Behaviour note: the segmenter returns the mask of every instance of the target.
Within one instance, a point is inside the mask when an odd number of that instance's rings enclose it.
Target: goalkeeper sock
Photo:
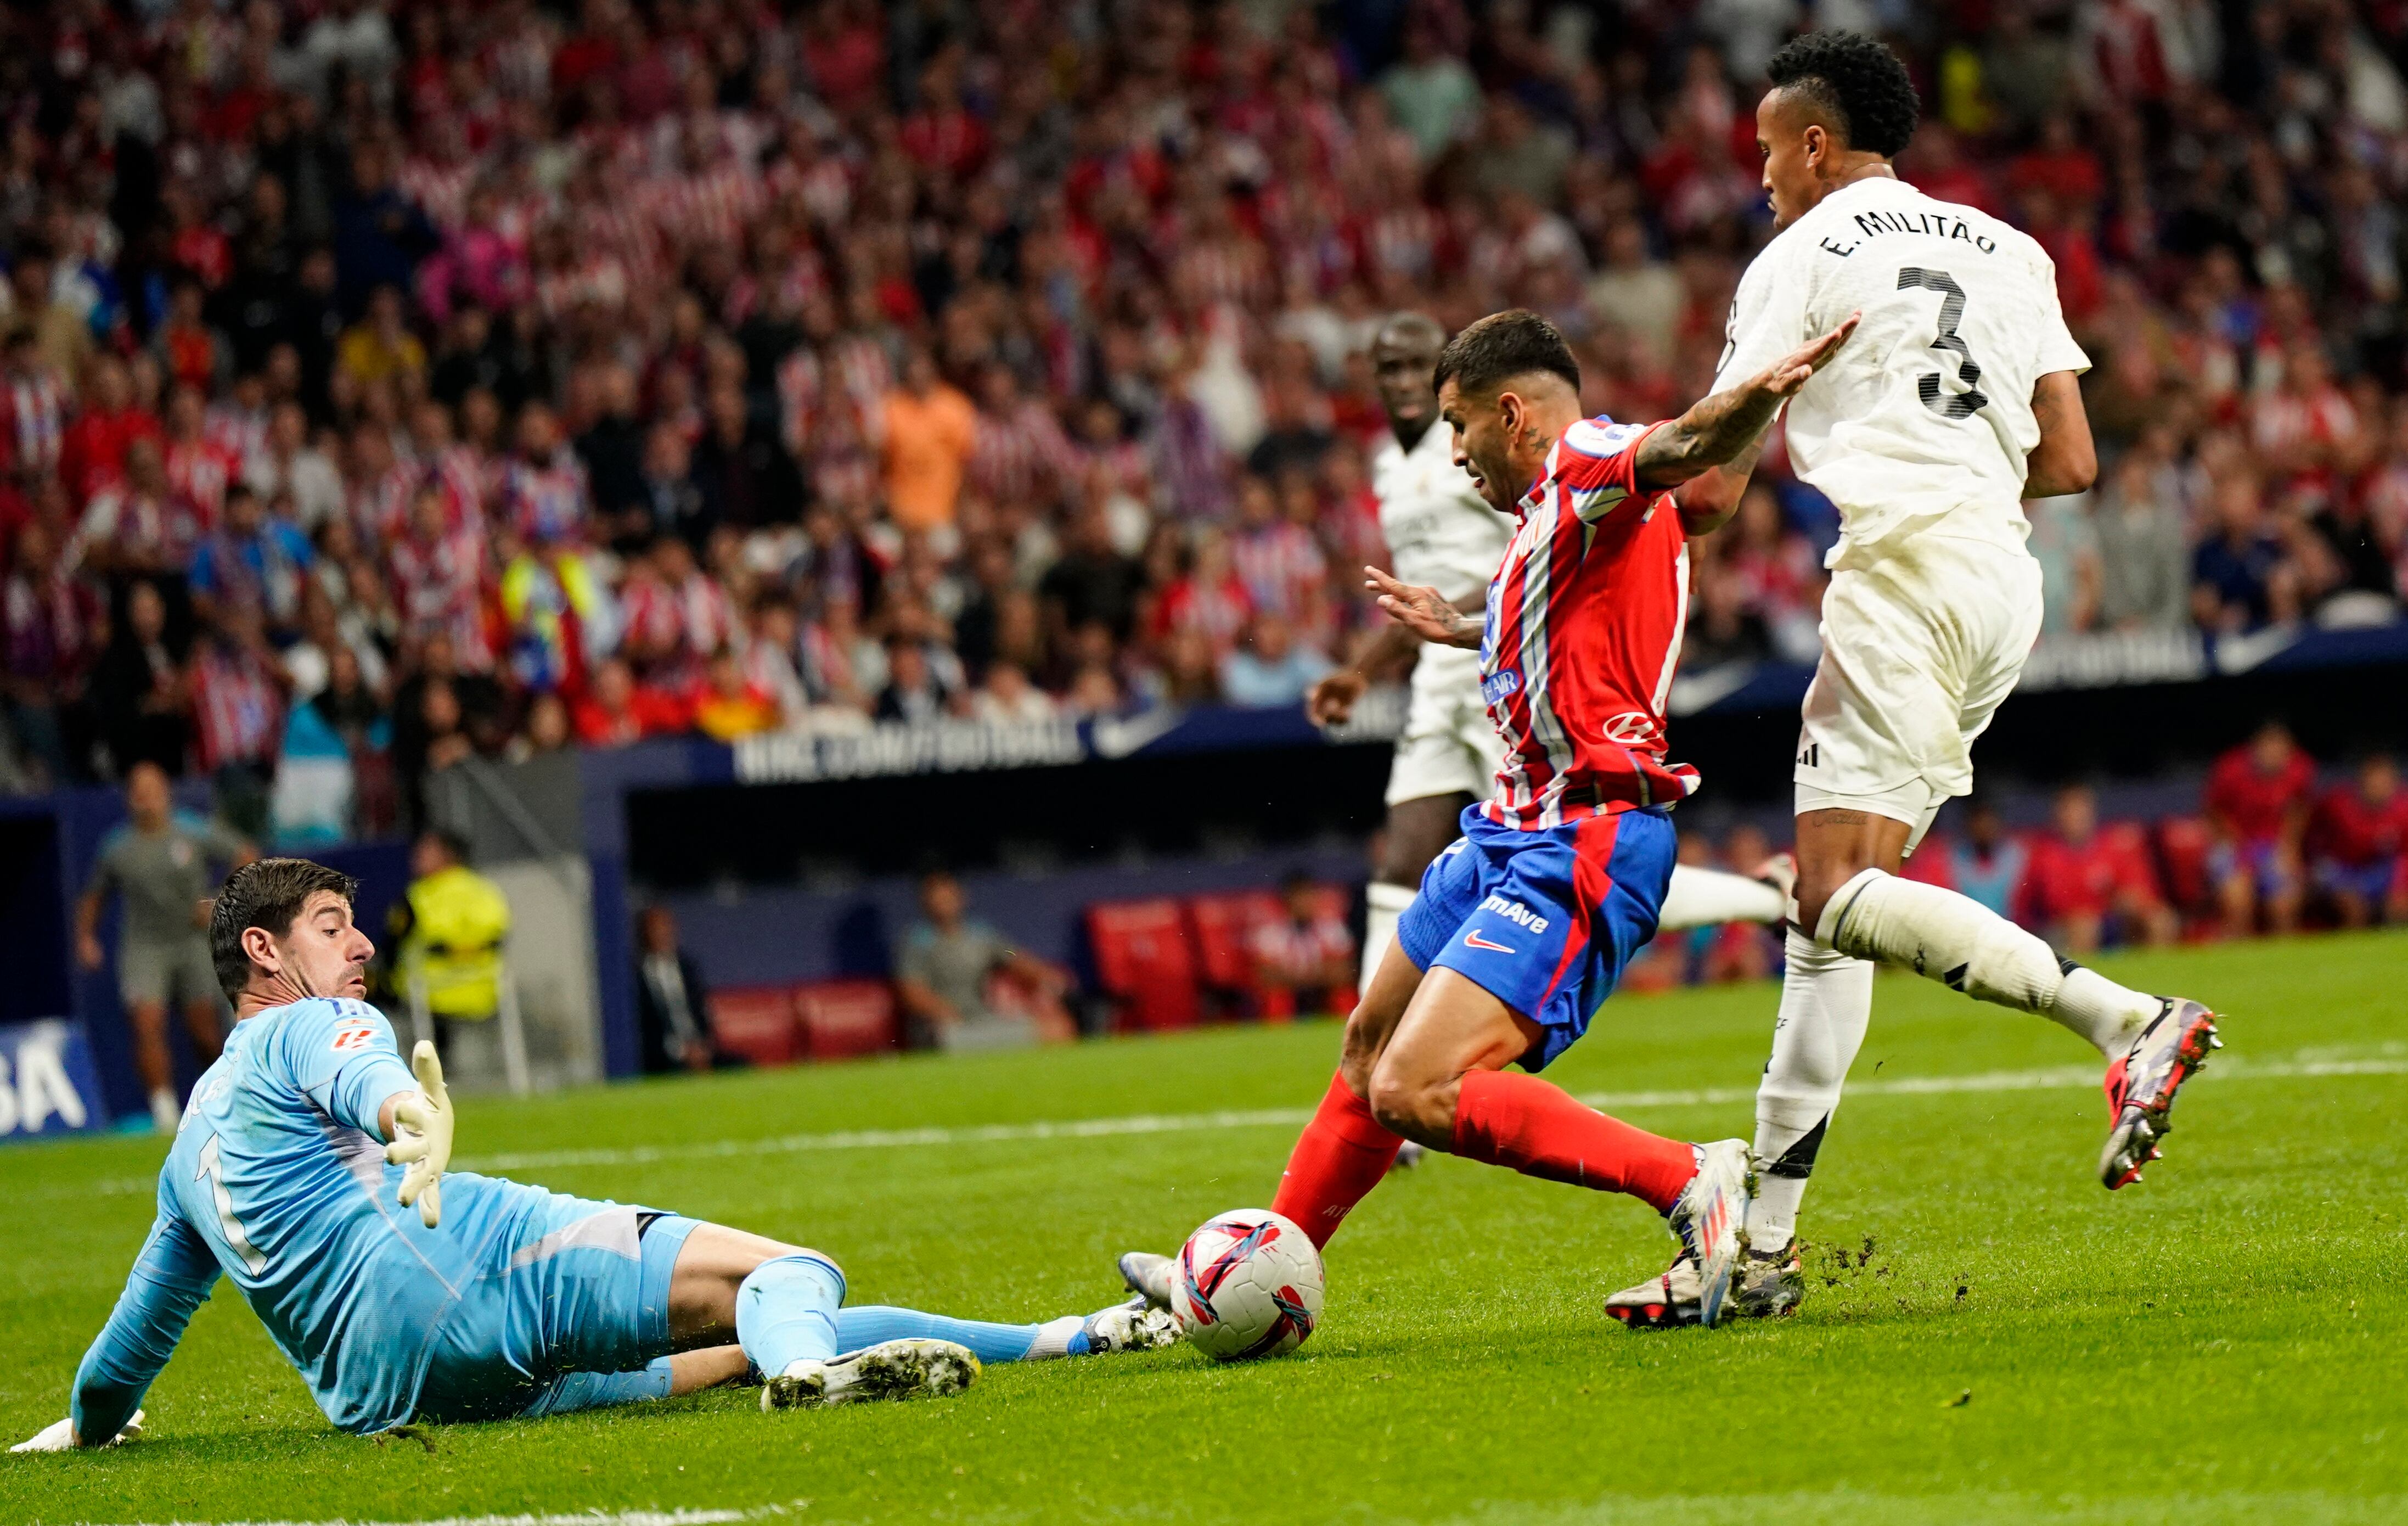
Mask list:
[[[837,1316],[836,1335],[839,1351],[852,1352],[894,1339],[932,1338],[953,1342],[969,1348],[984,1363],[1086,1355],[1089,1346],[1082,1317],[1074,1315],[1039,1324],[1009,1324],[963,1319],[896,1307],[861,1306],[843,1308]]]
[[[737,1330],[739,1343],[752,1364],[765,1376],[781,1376],[798,1360],[828,1360],[838,1354],[838,1314],[846,1288],[842,1274],[833,1263],[814,1254],[802,1253],[766,1260],[742,1280],[737,1294]]]

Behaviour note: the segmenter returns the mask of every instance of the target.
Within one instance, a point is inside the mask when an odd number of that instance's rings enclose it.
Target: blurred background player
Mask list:
[[[2228,936],[2246,936],[2262,918],[2267,930],[2279,933],[2296,929],[2303,899],[2302,845],[2315,789],[2315,766],[2282,722],[2271,719],[2261,724],[2248,741],[2226,753],[2211,767],[2202,803],[2214,842],[2210,862]]]
[[[139,1404],[220,1275],[231,1278],[340,1430],[372,1435],[415,1418],[446,1421],[545,1415],[659,1398],[763,1375],[763,1408],[954,1392],[975,1378],[980,1363],[1154,1347],[1176,1340],[1175,1321],[1135,1302],[1041,1324],[990,1324],[887,1308],[841,1308],[845,1278],[823,1253],[656,1210],[569,1197],[466,1172],[445,1175],[455,1117],[431,1045],[404,1067],[384,1016],[362,999],[373,944],[351,922],[352,879],[302,858],[261,859],[229,875],[214,904],[208,948],[238,1021],[223,1056],[207,1072],[158,1181],[157,1216],[121,1298],[76,1374],[69,1416],[25,1445],[37,1451],[108,1444],[139,1420]]]
[[[2365,927],[2375,921],[2408,922],[2408,792],[2401,789],[2398,765],[2389,756],[2378,754],[2360,759],[2350,781],[2331,787],[2317,802],[2308,833],[2316,886],[2329,902],[2334,915],[2344,927]]]
[[[1078,1029],[1063,1000],[1072,986],[1066,972],[1015,946],[988,923],[968,915],[966,895],[954,875],[939,870],[923,877],[919,896],[923,918],[909,930],[897,963],[896,986],[916,1046],[965,1052],[1075,1040]]]
[[[642,1065],[647,1073],[663,1073],[681,1070],[703,1072],[732,1061],[719,1052],[708,1019],[707,986],[698,964],[681,944],[674,914],[666,906],[652,903],[639,913],[637,930],[637,1014],[642,1046]]]
[[[1899,964],[1971,996],[2049,1016],[2096,1046],[2105,1060],[2112,1125],[2100,1173],[2111,1190],[2135,1179],[2154,1151],[2176,1088],[2214,1044],[2214,1016],[2203,1005],[2135,993],[2056,956],[2047,944],[1970,897],[1898,874],[1942,802],[1971,789],[1971,747],[2019,676],[2042,620],[2042,577],[2020,501],[2085,491],[2097,468],[2077,379],[2090,363],[2064,326],[2051,261],[2032,238],[1973,208],[1938,201],[1899,180],[1890,162],[1914,133],[1920,104],[1905,67],[1882,41],[1861,33],[1815,32],[1774,54],[1756,122],[1777,235],[1742,277],[1717,382],[1726,387],[1853,310],[1864,331],[1788,404],[1785,437],[1793,468],[1838,507],[1842,525],[1822,609],[1823,655],[1806,698],[1795,766],[1799,878],[1779,1021],[1758,1100],[1756,1150],[1766,1178],[1750,1219],[1753,1261],[1737,1295],[1743,1313],[1792,1308],[1804,1290],[1790,1245],[1804,1188],[1870,1017],[1874,960]],[[1678,1263],[1662,1276],[1616,1295],[1611,1305],[1634,1324],[1654,1308],[1694,1318],[1694,1270]]]
[[[505,947],[511,927],[510,904],[498,885],[468,866],[466,840],[449,829],[430,828],[420,833],[410,848],[411,880],[388,914],[389,931],[396,943],[395,994],[414,1014],[422,1007],[432,1022],[435,1039],[455,1080],[466,1077],[472,1085],[492,1085],[506,1070],[499,1022],[507,973]]]
[[[1686,539],[1728,518],[1745,478],[1716,470],[1753,446],[1779,406],[1847,340],[1852,319],[1668,423],[1641,427],[1581,416],[1579,367],[1558,330],[1538,314],[1512,310],[1468,325],[1440,353],[1436,372],[1441,417],[1485,501],[1517,524],[1480,622],[1438,591],[1366,569],[1383,609],[1423,639],[1481,651],[1483,694],[1507,748],[1492,797],[1461,816],[1462,838],[1433,863],[1369,990],[1348,1018],[1339,1069],[1291,1156],[1271,1206],[1324,1245],[1408,1141],[1555,1182],[1633,1195],[1661,1213],[1701,1274],[1701,1318],[1713,1323],[1741,1243],[1740,1223],[1754,1179],[1742,1141],[1694,1144],[1650,1134],[1585,1106],[1536,1073],[1583,1036],[1634,955],[1653,937],[1676,854],[1670,810],[1697,787],[1696,770],[1668,761],[1663,705],[1676,669],[1688,572]],[[1169,1258],[1132,1252],[1122,1259],[1123,1276],[1153,1303],[1168,1303]]]
[[[1459,836],[1461,813],[1492,787],[1504,748],[1481,691],[1479,652],[1420,641],[1405,625],[1386,621],[1359,641],[1348,664],[1318,681],[1307,698],[1308,713],[1319,726],[1342,725],[1372,678],[1409,661],[1412,664],[1407,722],[1394,747],[1380,857],[1369,885],[1358,989],[1367,990],[1430,860]],[[1439,424],[1433,372],[1447,336],[1435,320],[1415,311],[1388,318],[1375,338],[1371,354],[1381,400],[1390,427],[1372,460],[1373,485],[1392,577],[1407,585],[1433,587],[1461,613],[1479,614],[1509,540],[1512,511],[1491,508],[1455,460],[1453,434]],[[1660,928],[1685,929],[1732,921],[1776,922],[1784,914],[1786,861],[1767,863],[1771,882],[1693,865],[1680,865],[1663,904]]]
[[[2016,895],[2022,884],[2029,850],[2019,837],[2008,832],[1994,801],[1976,795],[1967,805],[1963,842],[1952,845],[1946,860],[1951,887],[2001,916],[2012,916]]]
[[[175,1087],[166,1023],[171,1003],[181,1015],[197,1060],[205,1068],[218,1058],[222,1040],[219,994],[207,938],[209,893],[219,879],[215,866],[238,866],[258,857],[250,843],[222,824],[174,811],[168,778],[157,765],[143,761],[130,770],[124,793],[129,820],[110,832],[101,847],[90,883],[76,905],[79,958],[86,970],[100,971],[107,956],[97,931],[106,899],[115,892],[122,906],[117,948],[119,991],[135,1041],[135,1059],[158,1131],[175,1130],[182,1104]]]
[[[2160,894],[2143,840],[2137,832],[2101,832],[2095,796],[2087,786],[2073,784],[2058,790],[2053,803],[2051,829],[2031,842],[2025,875],[2017,896],[2016,921],[2042,934],[2053,945],[2079,955],[2094,952],[2107,939],[2161,944],[2174,941],[2179,922]]]
[[[1280,914],[1258,922],[1248,938],[1256,987],[1263,995],[1265,1015],[1289,1016],[1296,1014],[1346,1010],[1359,994],[1354,983],[1357,977],[1356,948],[1339,908],[1310,875],[1293,872],[1282,882]]]

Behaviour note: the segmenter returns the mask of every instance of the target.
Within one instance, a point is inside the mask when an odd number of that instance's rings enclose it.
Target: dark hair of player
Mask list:
[[[1485,316],[1466,326],[1440,352],[1432,384],[1440,389],[1453,379],[1459,394],[1490,394],[1516,376],[1543,371],[1559,377],[1577,392],[1581,384],[1580,367],[1561,332],[1545,318],[1525,310],[1511,310]]]
[[[1832,124],[1850,148],[1891,158],[1907,147],[1919,121],[1920,102],[1905,66],[1885,44],[1870,35],[1843,31],[1819,31],[1797,37],[1777,50],[1767,65],[1767,79],[1775,89],[1794,89],[1812,99],[1833,117]]]
[[[349,903],[356,896],[358,881],[341,871],[298,857],[267,857],[238,868],[228,876],[215,899],[209,930],[213,969],[229,1001],[236,1000],[251,979],[251,964],[242,946],[243,933],[251,927],[264,928],[279,939],[286,937],[309,899],[319,891],[331,891]]]

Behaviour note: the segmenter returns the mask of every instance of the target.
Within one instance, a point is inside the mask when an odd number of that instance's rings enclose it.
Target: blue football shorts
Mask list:
[[[1534,832],[1495,825],[1474,805],[1463,813],[1463,836],[1427,867],[1415,900],[1400,916],[1397,938],[1417,969],[1448,968],[1471,980],[1545,1031],[1519,1063],[1539,1072],[1582,1036],[1632,959],[1654,935],[1677,852],[1676,833],[1667,809],[1623,811]]]
[[[545,1414],[666,1395],[670,1277],[679,1253],[697,1221],[633,1205],[571,1197],[497,1178],[453,1172],[441,1184],[446,1228],[458,1222],[465,1241],[480,1245],[481,1272],[463,1288],[434,1340],[416,1415],[426,1420],[456,1421]]]

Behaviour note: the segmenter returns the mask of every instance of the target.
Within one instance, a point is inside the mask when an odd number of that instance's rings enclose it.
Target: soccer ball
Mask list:
[[[1182,1245],[1174,1269],[1171,1305],[1189,1340],[1218,1360],[1232,1361],[1285,1354],[1311,1335],[1324,1303],[1324,1269],[1317,1249],[1298,1226],[1284,1216],[1261,1209],[1240,1209],[1219,1215],[1197,1230]]]

